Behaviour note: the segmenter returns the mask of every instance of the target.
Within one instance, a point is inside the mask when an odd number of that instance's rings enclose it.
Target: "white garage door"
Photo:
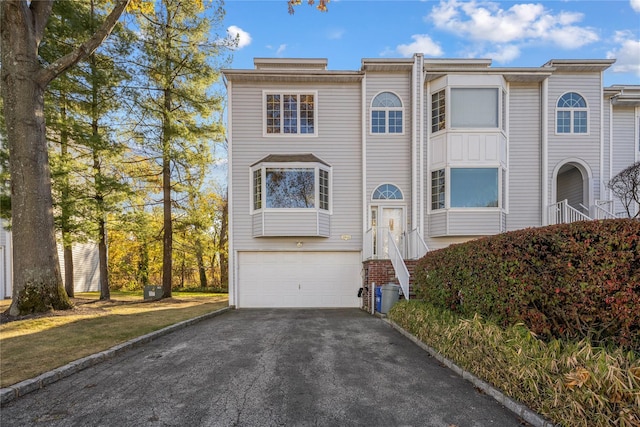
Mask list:
[[[361,285],[361,263],[360,254],[356,252],[240,252],[238,258],[239,262],[238,293],[238,308],[272,307],[277,308],[293,307],[308,308],[312,307],[321,308],[360,307],[360,299],[356,296]]]

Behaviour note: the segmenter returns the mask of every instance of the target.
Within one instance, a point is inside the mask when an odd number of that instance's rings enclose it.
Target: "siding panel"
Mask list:
[[[540,89],[539,85],[511,84],[509,92],[509,110],[508,114],[509,126],[508,199],[507,230],[514,230],[534,226],[542,226],[541,201],[541,141],[540,126],[541,114]]]

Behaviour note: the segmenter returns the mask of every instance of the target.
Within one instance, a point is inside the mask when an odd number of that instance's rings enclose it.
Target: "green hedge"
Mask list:
[[[504,326],[522,322],[533,332],[548,339],[555,337],[587,338],[596,343],[613,343],[640,352],[640,220],[606,220],[582,222],[521,230],[480,239],[430,252],[418,262],[415,272],[414,288],[418,298],[470,317],[477,313]]]

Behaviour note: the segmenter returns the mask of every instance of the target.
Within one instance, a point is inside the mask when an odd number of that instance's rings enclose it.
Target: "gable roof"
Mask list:
[[[306,153],[304,154],[271,154],[258,161],[251,165],[251,167],[255,166],[261,163],[287,163],[291,162],[308,163],[320,163],[326,166],[330,166],[329,164],[311,153]]]

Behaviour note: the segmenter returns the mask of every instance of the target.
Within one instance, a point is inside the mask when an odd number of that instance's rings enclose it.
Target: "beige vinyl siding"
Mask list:
[[[548,147],[550,196],[555,193],[554,187],[553,173],[559,165],[565,163],[567,159],[578,159],[587,164],[592,176],[592,195],[595,200],[599,198],[601,174],[600,170],[600,153],[602,92],[601,77],[599,72],[592,73],[556,73],[549,78],[548,93]],[[567,92],[576,92],[585,98],[588,108],[588,134],[556,134],[556,107],[558,98]],[[593,200],[585,202],[592,204]]]
[[[603,154],[603,162],[604,168],[602,172],[602,178],[604,183],[608,182],[611,178],[610,173],[611,158],[610,154],[611,140],[611,107],[609,98],[604,98],[603,119],[603,135],[604,139]],[[605,185],[605,193],[600,197],[603,199],[609,199],[609,193]]]
[[[541,210],[541,137],[540,130],[541,112],[540,85],[536,84],[511,84],[509,94],[509,162],[508,179],[509,212],[506,222],[508,231],[542,225]]]
[[[330,232],[330,215],[325,212],[319,212],[315,210],[310,210],[306,212],[299,211],[294,213],[288,213],[285,210],[281,211],[271,211],[261,212],[253,214],[253,237],[260,237],[265,236],[284,237],[289,236],[293,237],[312,236],[328,237]]]
[[[74,283],[74,292],[95,292],[100,291],[99,253],[97,243],[87,242],[89,243],[73,243],[72,248]],[[64,257],[62,244],[58,244],[57,248],[60,268],[63,279],[65,275]]]
[[[332,181],[330,190],[332,206],[330,225],[326,221],[322,223],[321,230],[330,229],[329,238],[305,236],[303,250],[362,250],[362,217],[361,202],[362,198],[361,111],[360,84],[309,83],[305,84],[263,83],[247,83],[233,82],[231,95],[232,133],[232,174],[230,178],[233,182],[233,241],[235,250],[295,250],[298,237],[267,237],[253,238],[254,234],[261,225],[251,212],[250,198],[251,194],[250,166],[270,154],[293,154],[312,153],[332,167]],[[317,91],[316,107],[318,112],[316,127],[317,136],[274,136],[264,137],[262,129],[263,109],[262,95],[264,90],[271,90],[280,92]],[[278,221],[295,225],[298,217],[296,212],[278,214]],[[314,233],[317,225],[314,221]]]
[[[371,72],[367,74],[366,85],[366,102],[367,160],[367,175],[366,204],[372,204],[371,196],[376,187],[385,183],[390,183],[399,187],[403,194],[407,220],[411,220],[411,152],[412,122],[411,73],[408,71],[395,73],[383,73]],[[401,99],[403,106],[403,134],[371,134],[371,101],[378,93],[386,91],[394,92]],[[410,224],[406,224],[406,231],[415,228]]]
[[[612,177],[617,175],[618,173],[634,163],[638,141],[635,132],[636,122],[635,107],[614,107],[613,122],[613,135],[614,147],[612,159]],[[614,208],[614,212],[626,212],[622,204],[617,199]]]

